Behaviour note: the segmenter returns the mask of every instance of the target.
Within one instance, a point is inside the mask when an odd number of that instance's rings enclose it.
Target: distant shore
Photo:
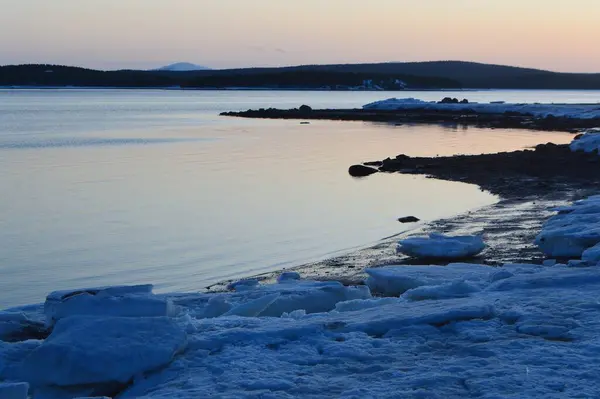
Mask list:
[[[581,130],[600,126],[600,118],[580,119],[550,116],[545,118],[535,117],[531,115],[506,113],[498,114],[459,110],[434,110],[423,108],[418,108],[407,110],[338,109],[303,110],[302,108],[285,110],[271,108],[236,112],[225,112],[220,115],[224,116],[250,118],[275,119],[322,120],[381,122],[399,124],[454,124],[488,128],[503,128],[574,132]]]

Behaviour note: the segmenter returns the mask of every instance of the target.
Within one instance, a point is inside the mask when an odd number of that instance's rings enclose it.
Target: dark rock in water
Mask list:
[[[372,161],[370,162],[365,162],[364,165],[368,166],[372,166],[379,167],[383,165],[383,162],[381,161]]]
[[[420,219],[413,216],[409,216],[405,217],[402,217],[398,219],[398,222],[403,223],[412,223],[419,222],[420,220]]]
[[[311,122],[303,121],[305,122],[300,122],[301,125],[309,125],[310,123]]]
[[[464,104],[468,104],[469,103],[468,99],[462,99],[464,100],[460,101],[460,103]]]
[[[581,134],[576,134],[578,135],[574,136],[574,140],[578,140],[584,136],[584,134],[583,133],[579,133]]]
[[[306,105],[302,105],[301,107],[300,105],[299,111],[304,113],[308,112],[311,112],[312,110],[312,108],[310,106]]]
[[[362,165],[352,165],[349,169],[349,174],[354,177],[364,177],[378,172],[378,170],[368,166]]]

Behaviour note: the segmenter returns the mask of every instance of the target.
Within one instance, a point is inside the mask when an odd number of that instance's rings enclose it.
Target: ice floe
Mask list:
[[[412,237],[399,241],[397,248],[397,252],[413,257],[420,258],[453,259],[461,259],[475,256],[485,249],[485,244],[480,236],[447,236],[433,232],[429,237]]]
[[[538,235],[535,242],[539,247],[547,256],[552,257],[581,258],[584,252],[600,242],[600,196],[593,196],[583,200],[579,201],[570,206],[557,208],[558,214],[552,217],[543,225],[542,230]],[[588,252],[585,257],[590,260],[593,256],[593,252]]]
[[[570,149],[575,152],[580,151],[586,152],[588,153],[596,151],[597,153],[600,148],[600,131],[592,131],[586,133],[581,137],[572,141],[570,144]]]
[[[550,116],[583,119],[587,119],[600,118],[600,104],[552,104],[530,103],[506,103],[502,102],[482,103],[448,103],[428,102],[412,98],[397,99],[396,97],[388,99],[374,102],[364,105],[362,109],[373,110],[414,110],[469,111],[473,111],[479,113],[496,114],[513,113],[524,115],[531,115],[536,117],[543,118]]]

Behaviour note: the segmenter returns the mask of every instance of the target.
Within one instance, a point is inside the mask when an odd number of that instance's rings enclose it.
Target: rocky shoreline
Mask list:
[[[478,185],[482,189],[498,196],[498,203],[446,219],[432,221],[401,231],[395,236],[383,239],[375,245],[337,257],[300,266],[291,269],[306,278],[341,281],[348,285],[359,284],[365,279],[364,269],[389,265],[400,265],[421,264],[423,260],[413,259],[396,253],[396,244],[399,239],[436,232],[453,235],[483,235],[488,246],[480,256],[465,261],[471,263],[498,265],[509,263],[542,263],[546,257],[533,242],[545,220],[553,214],[552,209],[597,193],[600,186],[600,158],[596,152],[572,152],[568,145],[545,143],[530,149],[492,154],[447,156],[443,157],[411,157],[404,154],[378,161],[368,161],[350,167],[349,172],[360,170],[359,176],[367,176],[373,173],[397,173],[423,175],[432,178]],[[261,281],[272,282],[281,271],[255,276]],[[224,290],[228,282],[209,287],[211,291]],[[564,131],[577,132],[575,125],[569,125]],[[440,264],[449,263],[431,261]]]
[[[225,112],[219,115],[224,116],[250,118],[275,119],[320,120],[381,122],[397,124],[447,124],[464,125],[483,128],[532,129],[534,130],[576,132],[581,130],[600,126],[600,118],[579,119],[567,117],[559,117],[551,115],[540,117],[529,114],[522,114],[514,112],[498,113],[484,113],[469,109],[442,109],[416,108],[397,110],[373,109],[313,109],[308,106],[304,105],[298,108],[284,110],[272,108],[234,112]]]

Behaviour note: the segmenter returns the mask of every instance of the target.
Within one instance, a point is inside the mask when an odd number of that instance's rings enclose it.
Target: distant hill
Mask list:
[[[432,61],[428,62],[400,62],[357,64],[307,65],[278,68],[252,68],[206,71],[199,71],[199,76],[204,76],[218,74],[230,75],[261,74],[288,71],[309,70],[307,71],[371,74],[398,74],[425,77],[443,78],[458,82],[462,88],[496,89],[600,89],[600,73],[564,73],[528,68],[460,61]]]
[[[180,62],[158,68],[157,71],[164,71],[181,72],[185,72],[203,70],[210,70],[210,68],[191,63],[184,62]]]
[[[186,70],[185,63],[175,64],[160,70],[144,71],[129,70],[115,71],[100,71],[76,67],[49,65],[16,65],[0,67],[0,86],[80,86],[103,87],[171,87],[176,86],[192,88],[227,88],[236,87],[290,89],[324,89],[338,90],[361,89],[385,89],[389,90],[412,89],[454,89],[458,88],[491,89],[600,89],[600,74],[562,73],[526,68],[457,61],[436,61],[430,62],[388,63],[332,65],[307,65],[277,68],[253,68],[218,70]]]

